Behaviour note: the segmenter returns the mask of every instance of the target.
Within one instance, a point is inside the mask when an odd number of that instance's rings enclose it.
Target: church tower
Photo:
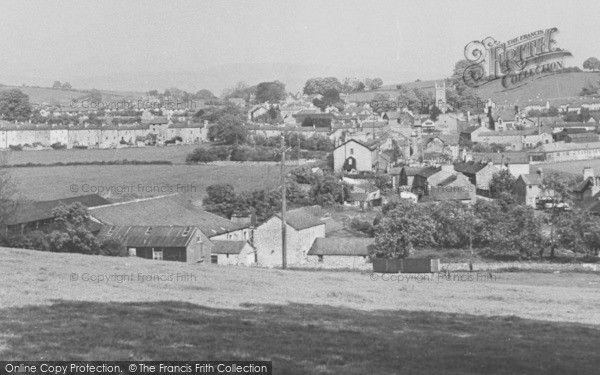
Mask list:
[[[447,109],[446,96],[446,90],[445,81],[440,85],[438,86],[437,82],[435,82],[435,105],[439,108],[442,113],[446,113]]]

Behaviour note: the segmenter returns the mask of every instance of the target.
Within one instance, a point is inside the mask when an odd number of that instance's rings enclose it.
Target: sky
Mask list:
[[[557,0],[505,1],[469,0],[389,1],[319,0],[287,1],[283,0],[121,1],[0,1],[0,84],[50,86],[54,80],[71,82],[74,87],[142,91],[175,86],[190,91],[208,88],[218,93],[240,80],[255,85],[261,79],[277,79],[296,90],[307,78],[330,75],[345,77],[381,77],[387,85],[407,81],[444,78],[450,75],[455,62],[463,58],[463,49],[468,42],[490,36],[505,41],[536,30],[557,27],[556,44],[574,54],[567,64],[580,66],[590,56],[600,57],[600,2],[594,0],[569,3]]]

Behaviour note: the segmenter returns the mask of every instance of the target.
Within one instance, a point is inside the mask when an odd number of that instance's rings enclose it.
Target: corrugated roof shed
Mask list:
[[[101,242],[110,239],[115,239],[121,242],[128,247],[186,247],[196,232],[196,228],[192,226],[105,226],[99,232],[98,238]]]
[[[34,222],[53,218],[52,211],[62,203],[66,205],[69,205],[77,202],[88,208],[109,204],[110,202],[96,194],[79,196],[48,201],[28,202],[18,203],[15,212],[10,219],[6,220],[8,225],[13,225]]]
[[[213,236],[237,230],[245,227],[227,219],[200,209],[192,205],[187,205],[179,201],[173,196],[166,196],[96,207],[90,209],[89,214],[104,224],[115,225],[130,225],[153,226],[165,225],[188,226],[196,226],[209,238]]]

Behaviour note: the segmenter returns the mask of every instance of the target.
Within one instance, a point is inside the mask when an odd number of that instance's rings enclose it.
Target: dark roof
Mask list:
[[[97,237],[101,242],[110,239],[115,239],[120,241],[127,247],[186,247],[196,231],[196,228],[192,226],[184,227],[186,226],[118,226],[104,225]]]
[[[472,126],[467,128],[461,133],[472,133],[476,130],[480,128],[482,126]]]
[[[519,177],[528,185],[541,185],[543,180],[542,176],[536,173],[532,174],[523,174]]]
[[[406,176],[414,176],[420,172],[428,168],[429,167],[403,167],[403,168],[405,172]]]
[[[17,204],[15,213],[7,220],[7,225],[13,225],[33,222],[50,219],[54,217],[52,210],[61,204],[69,205],[77,202],[88,208],[109,204],[110,202],[96,194],[79,196],[47,201],[27,202],[19,203]]]
[[[148,119],[143,119],[142,117],[142,123],[151,124],[166,124],[168,123],[168,119],[165,117],[154,117],[156,118]]]
[[[429,192],[429,196],[423,197],[422,201],[432,201],[437,202],[441,201],[458,200],[472,200],[469,192],[464,189],[458,189],[454,187],[441,187],[439,188],[432,188]]]
[[[374,244],[374,238],[368,238],[352,237],[348,238],[344,237],[332,237],[328,238],[316,238],[312,246],[307,255],[328,255],[351,256],[368,256],[369,253],[367,249],[369,245]]]
[[[377,148],[377,145],[368,146],[364,143],[354,139],[349,139],[349,140],[341,144],[334,149],[336,149],[341,147],[350,142],[354,142],[372,151]]]
[[[247,241],[221,241],[217,240],[212,242],[214,246],[211,252],[215,254],[240,254],[242,250],[247,243]]]
[[[427,178],[441,171],[441,168],[431,167],[426,167],[415,173],[415,177],[417,175]]]
[[[458,172],[460,172],[466,174],[475,174],[477,173],[488,165],[487,163],[458,163],[454,164],[454,169]]]
[[[579,192],[579,193],[583,192],[587,189],[589,185],[593,186],[594,185],[593,178],[590,177],[586,179],[577,184],[573,189],[573,192]]]
[[[321,225],[326,225],[320,219],[310,213],[306,210],[302,208],[297,208],[299,209],[291,210],[286,212],[286,223],[298,231],[301,230]],[[276,215],[278,218],[282,218],[280,213]]]
[[[185,204],[173,196],[167,196],[120,203],[97,207],[90,209],[89,214],[104,224],[117,225],[129,225],[152,226],[167,225],[190,226],[196,226],[209,238],[217,235],[234,231],[245,227],[227,219],[205,211],[190,204]]]

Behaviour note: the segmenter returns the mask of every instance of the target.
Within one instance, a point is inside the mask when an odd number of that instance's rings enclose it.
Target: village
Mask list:
[[[600,211],[599,177],[585,164],[571,176],[578,181],[566,197],[557,197],[544,186],[544,173],[549,163],[600,159],[599,120],[600,102],[548,101],[521,106],[478,99],[475,106],[454,109],[446,99],[446,82],[434,82],[422,90],[429,91],[429,100],[416,109],[372,90],[359,98],[356,94],[341,95],[337,105],[317,106],[324,95],[286,95],[279,101],[250,105],[256,98],[230,98],[219,104],[224,108],[233,108],[245,118],[239,126],[251,144],[259,139],[312,139],[328,139],[330,143],[327,161],[309,163],[305,172],[317,176],[332,176],[345,186],[338,201],[346,215],[342,217],[320,205],[300,204],[286,212],[287,246],[286,257],[282,253],[282,213],[277,213],[258,222],[252,210],[221,215],[206,211],[202,204],[172,194],[112,202],[96,194],[45,201],[32,201],[17,207],[14,216],[7,221],[7,231],[25,236],[32,231],[48,231],[54,226],[56,206],[80,204],[89,212],[90,229],[99,242],[115,241],[125,247],[127,256],[161,260],[238,266],[370,269],[373,256],[374,237],[351,227],[352,220],[372,220],[385,205],[402,200],[424,205],[458,202],[471,206],[479,200],[498,201],[493,178],[505,171],[513,180],[509,192],[516,203],[543,212],[556,207],[566,211],[575,208],[587,214],[598,215]],[[1,122],[0,127],[0,146],[10,151],[26,150],[86,148],[90,149],[159,147],[183,145],[206,145],[218,140],[209,128],[223,126],[197,116],[198,108],[171,110],[165,107],[135,111],[124,117],[120,109],[99,111],[97,107],[62,109],[42,104],[33,109],[42,118],[67,119],[58,125]],[[157,96],[146,96],[143,100],[157,102]],[[98,117],[101,123],[91,124],[87,120]],[[299,184],[307,193],[312,186]],[[140,122],[120,123],[127,118]],[[36,247],[25,240],[25,247]],[[202,111],[211,107],[202,103]],[[297,140],[299,164],[300,144]],[[291,146],[289,154],[296,154]]]

